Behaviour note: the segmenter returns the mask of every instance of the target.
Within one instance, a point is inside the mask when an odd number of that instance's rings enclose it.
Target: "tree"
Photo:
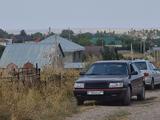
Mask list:
[[[73,38],[74,36],[74,32],[72,30],[66,29],[64,31],[63,29],[60,35],[62,37],[69,39],[69,40]]]
[[[8,33],[5,31],[1,29],[0,30],[0,38],[8,38]]]
[[[35,33],[31,35],[32,39],[32,40],[37,41],[39,41],[43,39],[44,37],[42,33],[38,32],[36,33]]]
[[[103,49],[102,54],[103,60],[116,60],[121,59],[124,57],[120,54],[118,54],[117,49],[118,48],[112,47],[104,47],[104,51]]]
[[[99,46],[104,46],[105,44],[105,43],[104,39],[99,39],[96,41],[96,45]]]
[[[92,34],[90,33],[84,33],[76,35],[74,39],[72,40],[76,43],[84,46],[92,45],[91,41],[90,41],[92,38]]]
[[[21,30],[19,36],[19,38],[23,41],[21,42],[25,42],[27,39],[27,35],[25,31],[26,30]]]
[[[26,33],[25,30],[21,30],[20,32],[20,36],[25,37],[28,35]]]

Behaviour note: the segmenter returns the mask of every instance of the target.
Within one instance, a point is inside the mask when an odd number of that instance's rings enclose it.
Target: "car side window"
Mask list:
[[[149,66],[150,70],[153,70],[157,68],[151,63],[149,63]]]
[[[157,68],[151,63],[152,68],[155,69]]]
[[[130,64],[131,73],[135,71],[135,70],[133,66],[133,64]]]
[[[153,65],[152,67],[151,63],[147,64],[149,65],[149,69],[152,70],[153,70]]]
[[[136,66],[134,63],[132,64],[134,71],[135,71],[139,73],[140,73],[140,71]]]

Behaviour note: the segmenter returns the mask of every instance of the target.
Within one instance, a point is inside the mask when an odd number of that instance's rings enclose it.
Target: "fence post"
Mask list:
[[[62,80],[62,73],[60,71],[60,88],[61,86],[62,82],[61,84]]]

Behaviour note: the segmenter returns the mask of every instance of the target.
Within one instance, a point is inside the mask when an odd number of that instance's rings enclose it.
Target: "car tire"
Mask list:
[[[85,100],[79,99],[77,99],[77,105],[83,105],[84,101]]]
[[[154,84],[154,80],[151,81],[150,89],[153,90],[154,90],[155,86]]]
[[[130,87],[128,87],[126,93],[126,94],[123,100],[123,104],[127,106],[130,105],[131,101],[131,91]]]
[[[145,100],[145,86],[143,84],[142,91],[141,89],[140,94],[137,95],[137,100]]]

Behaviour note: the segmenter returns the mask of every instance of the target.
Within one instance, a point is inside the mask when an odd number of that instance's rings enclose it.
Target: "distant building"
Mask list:
[[[85,46],[85,54],[88,55],[93,55],[98,57],[101,56],[103,49],[103,47],[101,46]]]
[[[55,61],[54,57],[57,57],[61,58],[62,62],[64,63],[64,67],[67,68],[75,68],[79,67],[80,68],[82,67],[81,63],[81,59],[84,49],[85,48],[81,46],[68,40],[63,38],[56,35],[54,35],[45,39],[40,42],[36,43],[16,43],[9,45],[7,45],[1,58],[0,63],[0,67],[1,67],[5,68],[8,64],[13,63],[19,67],[22,67],[25,63],[29,62],[35,65],[36,64],[38,64],[39,68],[41,68],[46,65],[53,64],[51,63]]]
[[[67,68],[81,68],[83,67],[82,62],[82,56],[84,53],[85,48],[84,47],[73,42],[59,36],[55,35],[51,36],[41,41],[40,43],[47,44],[55,44],[56,42],[60,44],[64,53],[65,56],[63,60],[64,62],[64,67]]]
[[[122,47],[122,41],[119,39],[113,36],[109,35],[106,34],[105,36],[101,37],[94,37],[89,41],[93,44],[96,45],[98,41],[98,40],[102,40],[105,41],[101,44],[104,46],[111,46],[118,47]]]
[[[8,39],[0,38],[0,45],[5,46],[11,44],[12,44],[12,39]]]

